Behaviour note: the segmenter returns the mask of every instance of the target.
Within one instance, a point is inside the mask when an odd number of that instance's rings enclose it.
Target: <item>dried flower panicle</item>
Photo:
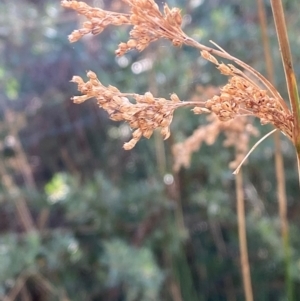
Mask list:
[[[186,106],[194,106],[193,110],[194,114],[213,113],[219,118],[220,122],[237,121],[237,117],[254,116],[260,118],[262,124],[271,123],[293,141],[294,137],[294,125],[292,113],[274,86],[252,67],[232,56],[215,44],[218,49],[213,49],[199,43],[186,35],[181,28],[182,20],[179,8],[170,9],[166,3],[162,13],[157,4],[152,0],[122,0],[131,7],[129,14],[112,12],[89,6],[83,2],[62,0],[62,6],[76,10],[79,14],[83,15],[89,20],[83,23],[83,28],[75,31],[68,37],[72,43],[88,33],[99,34],[107,25],[131,25],[130,38],[127,42],[120,43],[115,54],[119,56],[132,49],[143,50],[152,42],[160,38],[169,39],[175,47],[184,44],[200,50],[203,58],[215,64],[221,73],[229,77],[228,84],[221,88],[219,95],[215,95],[206,101],[197,102],[197,101],[182,102],[173,94],[170,101],[163,98],[154,98],[150,91],[144,95],[121,93],[117,88],[110,86],[106,87],[102,85],[93,72],[88,72],[89,81],[85,82],[77,75],[72,80],[77,83],[79,90],[83,95],[74,97],[74,102],[79,103],[94,96],[101,107],[107,111],[111,119],[118,121],[125,120],[134,130],[132,140],[123,146],[127,149],[131,149],[142,136],[149,138],[155,128],[160,128],[165,139],[169,136],[169,128],[175,108]],[[219,63],[214,54],[234,62],[240,67],[249,72],[265,89],[263,89],[242,71],[231,64]],[[129,98],[134,99],[136,103],[130,103]],[[213,140],[213,133],[208,139]],[[216,128],[211,125],[211,131]]]
[[[120,13],[102,10],[101,8],[92,7],[85,3],[80,1],[74,1],[62,0],[61,5],[66,8],[70,8],[76,11],[81,15],[84,15],[88,20],[83,23],[82,28],[78,30],[74,30],[69,36],[69,41],[72,43],[77,41],[84,36],[90,33],[94,35],[100,34],[108,25],[113,25],[117,26],[130,24],[130,18],[129,14]]]
[[[129,50],[134,49],[141,51],[145,49],[150,43],[159,39],[164,38],[170,40],[174,46],[181,46],[185,36],[181,29],[182,19],[179,8],[174,8],[170,9],[166,3],[164,6],[164,13],[161,13],[157,4],[152,0],[122,0],[130,6],[131,10],[131,14],[130,18],[133,28],[130,32],[130,40],[126,43],[121,43],[116,51],[116,55],[120,56]]]
[[[293,120],[292,113],[284,108],[278,99],[269,95],[266,90],[262,90],[241,71],[232,65],[221,64],[207,51],[202,51],[201,53],[204,58],[216,64],[221,73],[230,76],[228,84],[221,88],[221,92],[220,95],[216,95],[207,101],[205,107],[212,112],[216,114],[221,121],[227,121],[239,116],[246,116],[246,115],[258,117],[262,124],[272,124],[292,140],[293,138]],[[199,108],[195,108],[193,112],[198,113]]]
[[[224,133],[226,138],[223,144],[226,147],[234,147],[235,151],[235,159],[229,163],[229,167],[235,170],[245,157],[249,151],[249,145],[250,137],[253,136],[257,137],[259,135],[259,131],[250,122],[248,117],[240,116],[235,119],[229,121],[222,125],[221,128]]]
[[[160,131],[164,139],[168,138],[170,134],[170,125],[172,121],[174,110],[179,107],[190,105],[188,102],[182,102],[175,93],[170,95],[170,100],[163,98],[156,98],[149,92],[147,92],[143,95],[132,93],[123,93],[113,86],[104,86],[98,79],[95,73],[91,71],[86,73],[89,79],[86,83],[80,76],[74,76],[72,82],[78,83],[78,89],[83,95],[73,97],[73,101],[78,104],[81,103],[90,98],[96,98],[100,107],[107,111],[111,120],[118,121],[126,121],[134,131],[132,135],[133,137],[130,141],[124,144],[124,148],[127,150],[132,149],[142,136],[150,138],[154,130],[160,128]],[[130,102],[129,98],[135,100],[135,103]]]
[[[69,37],[70,42],[75,42],[85,35],[91,33],[95,35],[101,33],[106,26],[111,25],[131,25],[134,27],[130,32],[130,39],[126,42],[120,43],[116,51],[116,55],[120,56],[132,49],[140,51],[144,50],[150,43],[161,38],[170,39],[175,46],[181,46],[185,38],[185,35],[181,29],[182,19],[179,8],[174,8],[170,9],[166,3],[164,6],[164,13],[161,13],[158,6],[154,0],[123,0],[130,8],[130,13],[129,14],[106,11],[99,8],[94,8],[81,1],[71,1],[63,0],[60,4],[64,7],[74,9],[80,14],[84,16],[89,20],[83,23],[83,28],[74,31]]]
[[[235,169],[245,156],[247,154],[250,136],[256,136],[259,134],[257,129],[249,123],[249,118],[244,116],[237,117],[229,121],[220,121],[215,114],[210,114],[207,118],[209,122],[208,124],[199,126],[193,133],[193,134],[184,141],[176,144],[172,147],[172,151],[174,160],[173,168],[175,172],[178,172],[181,167],[189,168],[192,154],[200,149],[203,142],[211,146],[216,140],[221,132],[224,132],[226,138],[224,142],[224,146],[229,147],[231,146],[235,148],[236,153],[235,160],[229,163],[230,168]]]

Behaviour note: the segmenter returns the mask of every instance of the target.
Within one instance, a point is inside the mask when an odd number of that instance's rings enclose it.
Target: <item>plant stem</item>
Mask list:
[[[300,151],[300,104],[296,78],[293,67],[292,59],[288,37],[283,8],[281,0],[271,0],[271,3],[273,14],[277,35],[283,64],[286,80],[289,97],[289,99],[292,109],[294,120],[294,144],[299,155]]]
[[[290,273],[291,260],[290,255],[289,232],[288,222],[287,215],[287,204],[285,184],[285,177],[283,159],[281,149],[280,132],[274,133],[275,155],[275,164],[277,184],[278,198],[279,213],[281,224],[281,235],[285,259],[286,269],[286,273],[285,278],[287,294],[290,298],[288,299],[291,300],[292,298],[292,281]],[[274,76],[274,70],[272,58],[271,54],[270,43],[268,36],[267,29],[267,23],[266,16],[265,7],[262,0],[257,0],[259,18],[262,35],[262,39],[264,52],[264,56],[266,64],[267,77],[273,85],[275,83]]]
[[[244,197],[243,186],[243,182],[242,169],[236,176],[236,183],[237,205],[238,226],[239,238],[240,254],[242,274],[243,280],[243,284],[245,293],[245,297],[246,301],[253,301],[253,293],[252,288],[250,271],[248,255],[247,244],[246,229],[245,212]]]
[[[275,83],[274,76],[274,70],[269,41],[267,30],[267,23],[265,9],[263,2],[263,0],[257,0],[259,17],[262,34],[262,38],[264,53],[264,58],[266,63],[266,67],[267,77],[273,85]],[[285,176],[283,163],[282,152],[281,154],[280,132],[274,133],[275,153],[275,162],[277,183],[278,193],[278,199],[280,208],[286,208],[287,206],[285,187]],[[281,215],[286,219],[286,214],[279,214]]]

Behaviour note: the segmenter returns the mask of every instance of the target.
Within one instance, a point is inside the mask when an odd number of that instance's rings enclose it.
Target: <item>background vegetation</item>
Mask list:
[[[82,21],[71,11],[63,11],[58,1],[37,0],[15,1],[3,0],[0,4],[0,125],[1,149],[0,172],[0,299],[5,300],[82,300],[131,301],[138,300],[207,301],[244,300],[239,258],[234,179],[227,165],[234,156],[233,151],[222,147],[222,138],[212,146],[203,145],[200,151],[194,154],[191,167],[176,174],[172,172],[172,145],[187,138],[198,125],[207,123],[204,116],[195,116],[188,109],[176,112],[172,127],[172,137],[164,143],[159,136],[139,142],[132,151],[124,151],[121,146],[130,137],[130,130],[126,125],[111,122],[105,112],[99,110],[92,100],[79,106],[72,104],[70,97],[76,94],[75,85],[68,82],[74,74],[85,77],[85,70],[94,70],[104,84],[112,84],[124,91],[144,93],[150,89],[154,95],[167,96],[174,91],[182,99],[190,99],[193,95],[208,93],[212,86],[218,86],[226,81],[213,66],[201,59],[198,52],[189,48],[175,48],[168,42],[160,41],[142,53],[131,52],[120,58],[115,58],[114,51],[120,41],[125,40],[126,29],[110,28],[97,37],[89,37],[70,45],[66,37]],[[244,169],[249,257],[255,300],[286,300],[284,254],[281,242],[274,167],[274,148],[272,139],[267,139],[251,156],[248,164]],[[264,60],[255,1],[217,0],[210,1],[192,0],[169,0],[168,5],[182,8],[186,31],[205,44],[211,39],[264,74]],[[297,173],[292,145],[282,136],[282,151],[284,156],[292,254],[292,278],[295,296],[300,294],[299,214],[300,210]],[[288,27],[296,72],[300,78],[300,56],[299,51],[300,9],[295,0],[285,0]],[[285,83],[269,4],[266,0],[269,29],[276,72],[276,86],[286,98]],[[113,10],[122,10],[121,1],[95,1],[87,2]],[[262,134],[271,129],[257,124]]]

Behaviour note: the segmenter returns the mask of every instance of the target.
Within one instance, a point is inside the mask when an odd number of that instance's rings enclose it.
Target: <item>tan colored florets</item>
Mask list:
[[[74,102],[80,103],[90,98],[95,97],[102,108],[107,111],[111,119],[117,121],[126,121],[134,131],[132,140],[123,146],[130,150],[142,136],[149,138],[155,128],[160,128],[164,139],[170,135],[169,129],[173,116],[174,110],[183,106],[194,106],[193,110],[194,114],[213,113],[219,118],[220,122],[236,121],[237,117],[254,116],[259,118],[262,124],[271,123],[293,141],[294,135],[294,126],[292,113],[274,86],[258,72],[243,62],[232,56],[215,44],[218,49],[209,48],[188,37],[181,29],[182,19],[179,8],[169,8],[166,3],[162,13],[154,0],[122,0],[129,5],[130,10],[129,14],[113,12],[91,7],[83,2],[62,0],[62,6],[76,10],[79,14],[83,15],[89,20],[83,23],[83,28],[75,31],[68,37],[72,43],[88,33],[99,34],[108,25],[132,25],[129,41],[120,43],[115,54],[119,56],[132,49],[142,51],[152,42],[160,38],[168,39],[176,46],[187,45],[199,49],[203,58],[215,64],[220,72],[229,77],[228,84],[221,88],[219,95],[215,94],[206,101],[195,101],[181,102],[175,93],[171,95],[171,101],[164,98],[155,98],[149,91],[143,95],[123,93],[113,86],[104,87],[93,72],[88,72],[89,81],[85,82],[77,75],[73,79],[82,95],[74,97]],[[241,70],[231,64],[225,64],[217,60],[214,54],[233,62],[248,72],[254,79],[250,78]],[[264,90],[257,83],[264,85]],[[134,99],[135,103],[129,101]],[[213,135],[209,139],[213,140]]]
[[[123,0],[123,2],[127,3],[131,9],[129,14],[119,13],[107,11],[97,8],[91,7],[84,2],[63,0],[60,4],[64,7],[74,9],[80,14],[84,16],[89,20],[83,23],[83,28],[74,31],[69,37],[70,42],[74,42],[78,40],[83,36],[90,33],[96,35],[100,33],[109,25],[113,25],[117,26],[122,25],[131,25],[134,27],[130,32],[130,37],[129,41],[120,43],[116,52],[116,56],[121,56],[131,49],[135,49],[142,52],[150,43],[160,38],[168,39],[176,46],[182,46],[185,36],[181,29],[182,19],[179,8],[174,8],[170,9],[166,3],[164,7],[164,14],[161,13],[157,4],[152,0]]]
[[[215,96],[206,101],[206,108],[217,115],[221,121],[227,121],[239,116],[251,115],[260,118],[261,124],[272,124],[292,140],[293,138],[293,122],[292,113],[284,109],[281,103],[277,98],[270,96],[267,91],[261,89],[245,75],[242,71],[231,65],[220,64],[208,51],[202,51],[201,54],[204,58],[216,64],[221,73],[230,76],[228,84],[223,87],[219,96]]]
[[[174,110],[179,107],[191,105],[191,103],[181,101],[176,94],[172,93],[169,100],[162,98],[155,98],[149,91],[142,95],[131,93],[121,93],[116,87],[110,86],[106,87],[99,81],[95,73],[91,71],[86,73],[89,79],[86,83],[80,76],[74,76],[72,82],[78,83],[78,89],[83,95],[73,97],[73,101],[78,104],[81,103],[90,98],[96,98],[100,107],[107,111],[111,120],[118,121],[126,121],[134,131],[132,135],[133,137],[129,142],[124,144],[125,149],[132,149],[142,136],[150,138],[154,130],[159,128],[164,139],[168,138],[170,134],[170,125],[172,121]],[[134,99],[135,103],[131,103],[129,99]]]
[[[130,24],[130,15],[128,14],[112,12],[103,10],[99,8],[92,7],[83,2],[79,1],[75,1],[61,0],[61,5],[66,8],[70,8],[76,11],[80,14],[85,16],[89,21],[84,22],[82,28],[78,30],[73,31],[69,36],[69,41],[73,43],[77,41],[85,35],[90,34],[96,35],[100,33],[109,25],[113,25],[117,26]]]
[[[130,32],[130,40],[126,43],[126,47],[124,47],[124,43],[120,43],[115,55],[120,56],[132,49],[135,49],[142,52],[150,43],[160,38],[170,39],[174,46],[181,46],[184,39],[184,35],[181,29],[182,19],[179,8],[170,9],[166,3],[164,7],[164,14],[161,13],[157,4],[152,0],[147,0],[143,1],[137,0],[134,1],[124,0],[131,8],[131,14],[130,19],[131,23],[134,27]]]
[[[226,122],[220,121],[214,114],[210,114],[207,119],[210,122],[206,125],[199,126],[193,133],[193,134],[184,141],[176,144],[172,147],[172,151],[174,160],[173,168],[175,172],[178,172],[181,167],[189,168],[192,154],[200,149],[203,142],[204,142],[208,145],[212,145],[216,140],[221,132],[224,132],[226,138],[224,142],[224,147],[234,147],[236,152],[235,160],[229,163],[230,168],[235,169],[243,159],[247,153],[249,148],[249,140],[251,136],[256,136],[259,134],[258,130],[249,123],[249,118],[241,116]]]

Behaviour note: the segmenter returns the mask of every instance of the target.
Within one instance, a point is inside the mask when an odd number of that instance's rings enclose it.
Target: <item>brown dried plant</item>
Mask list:
[[[177,172],[182,166],[188,168],[190,165],[192,153],[200,149],[203,142],[209,145],[214,144],[220,133],[224,132],[226,138],[223,144],[226,147],[234,147],[236,155],[234,160],[229,165],[230,168],[235,169],[248,153],[250,136],[258,136],[259,132],[249,121],[249,119],[245,116],[240,116],[225,122],[219,120],[214,113],[207,116],[208,124],[199,126],[186,140],[173,146],[172,151],[174,158],[173,170]]]
[[[74,76],[72,81],[78,84],[78,89],[82,95],[73,97],[74,103],[81,103],[90,98],[96,98],[100,107],[106,110],[111,120],[127,122],[133,130],[132,139],[123,145],[125,149],[131,149],[143,136],[149,139],[155,129],[159,129],[165,140],[170,134],[170,127],[175,109],[187,106],[193,107],[192,111],[196,114],[209,113],[209,124],[199,127],[185,142],[174,145],[173,152],[175,160],[174,169],[178,171],[181,166],[188,166],[192,153],[200,148],[202,141],[211,145],[222,130],[225,134],[225,146],[234,146],[236,151],[235,161],[231,162],[231,167],[238,169],[247,157],[249,139],[251,135],[258,135],[257,131],[249,121],[249,116],[260,118],[261,124],[270,124],[274,126],[275,130],[266,135],[278,130],[288,137],[297,149],[298,167],[300,171],[300,107],[295,75],[293,71],[281,1],[271,0],[272,9],[286,74],[291,110],[274,86],[265,77],[250,66],[231,55],[214,43],[215,48],[208,47],[196,41],[184,33],[181,28],[182,20],[180,9],[175,7],[171,9],[165,4],[162,13],[154,0],[121,0],[129,6],[129,13],[105,11],[99,8],[91,7],[84,2],[61,0],[62,6],[76,11],[87,18],[80,29],[74,31],[69,37],[70,42],[74,42],[88,34],[98,35],[109,25],[122,26],[132,26],[129,40],[119,44],[115,54],[120,57],[130,50],[143,51],[150,43],[162,38],[168,40],[175,46],[185,45],[198,49],[202,57],[216,65],[217,69],[228,78],[228,83],[220,89],[219,93],[212,95],[208,100],[202,101],[197,100],[181,101],[175,93],[170,96],[170,100],[153,96],[149,91],[142,95],[131,93],[124,93],[112,86],[104,87],[93,71],[87,71],[88,81],[84,81],[80,76]],[[243,198],[242,175],[238,173],[236,177],[241,257],[241,261],[245,291],[247,300],[253,300],[246,242],[245,212]],[[217,61],[216,56],[228,60],[235,65]]]
[[[90,70],[87,74],[89,81],[84,82],[82,78],[78,76],[74,76],[72,81],[78,84],[78,90],[84,95],[72,97],[75,103],[81,103],[90,98],[95,97],[97,100],[100,107],[107,111],[111,120],[118,121],[126,121],[134,131],[132,135],[133,137],[129,142],[124,144],[124,148],[128,150],[133,148],[142,136],[150,138],[154,130],[161,127],[161,133],[165,140],[170,136],[170,130],[169,128],[173,117],[173,113],[176,108],[198,104],[191,102],[184,102],[180,101],[177,95],[173,93],[170,97],[170,101],[164,98],[156,98],[149,92],[147,92],[143,95],[132,93],[121,93],[116,87],[112,86],[105,87],[98,79],[95,73]],[[135,103],[130,102],[129,98],[134,99]]]
[[[160,128],[162,136],[166,139],[170,134],[170,126],[175,108],[187,106],[194,106],[192,110],[195,114],[214,113],[220,121],[219,123],[214,122],[214,130],[229,129],[242,127],[246,128],[245,116],[251,116],[258,117],[262,124],[270,123],[294,142],[294,122],[292,113],[276,89],[270,82],[254,69],[238,59],[232,56],[215,44],[217,49],[211,48],[201,44],[185,34],[181,29],[182,19],[179,8],[170,9],[166,3],[162,13],[154,0],[121,0],[130,7],[129,13],[121,13],[106,11],[99,8],[91,7],[84,2],[63,0],[60,4],[64,7],[73,9],[88,19],[80,30],[75,30],[69,37],[70,42],[75,42],[85,35],[90,33],[95,35],[100,33],[109,25],[132,25],[129,41],[120,43],[115,55],[120,56],[133,49],[140,51],[144,50],[150,43],[161,38],[170,40],[174,46],[180,46],[184,44],[200,50],[203,58],[215,64],[220,72],[229,77],[228,84],[221,88],[220,93],[205,101],[181,101],[175,93],[170,96],[170,100],[154,97],[149,91],[142,95],[131,93],[122,93],[115,87],[111,86],[105,87],[98,79],[95,73],[91,71],[87,72],[89,80],[85,82],[80,76],[74,76],[72,81],[78,83],[78,89],[82,95],[73,97],[74,103],[80,103],[90,98],[96,98],[100,107],[106,110],[112,120],[119,121],[126,121],[134,131],[132,139],[123,145],[125,149],[132,149],[142,136],[149,138],[155,129]],[[240,70],[232,64],[220,63],[215,56],[221,57],[233,62],[241,68]]]

